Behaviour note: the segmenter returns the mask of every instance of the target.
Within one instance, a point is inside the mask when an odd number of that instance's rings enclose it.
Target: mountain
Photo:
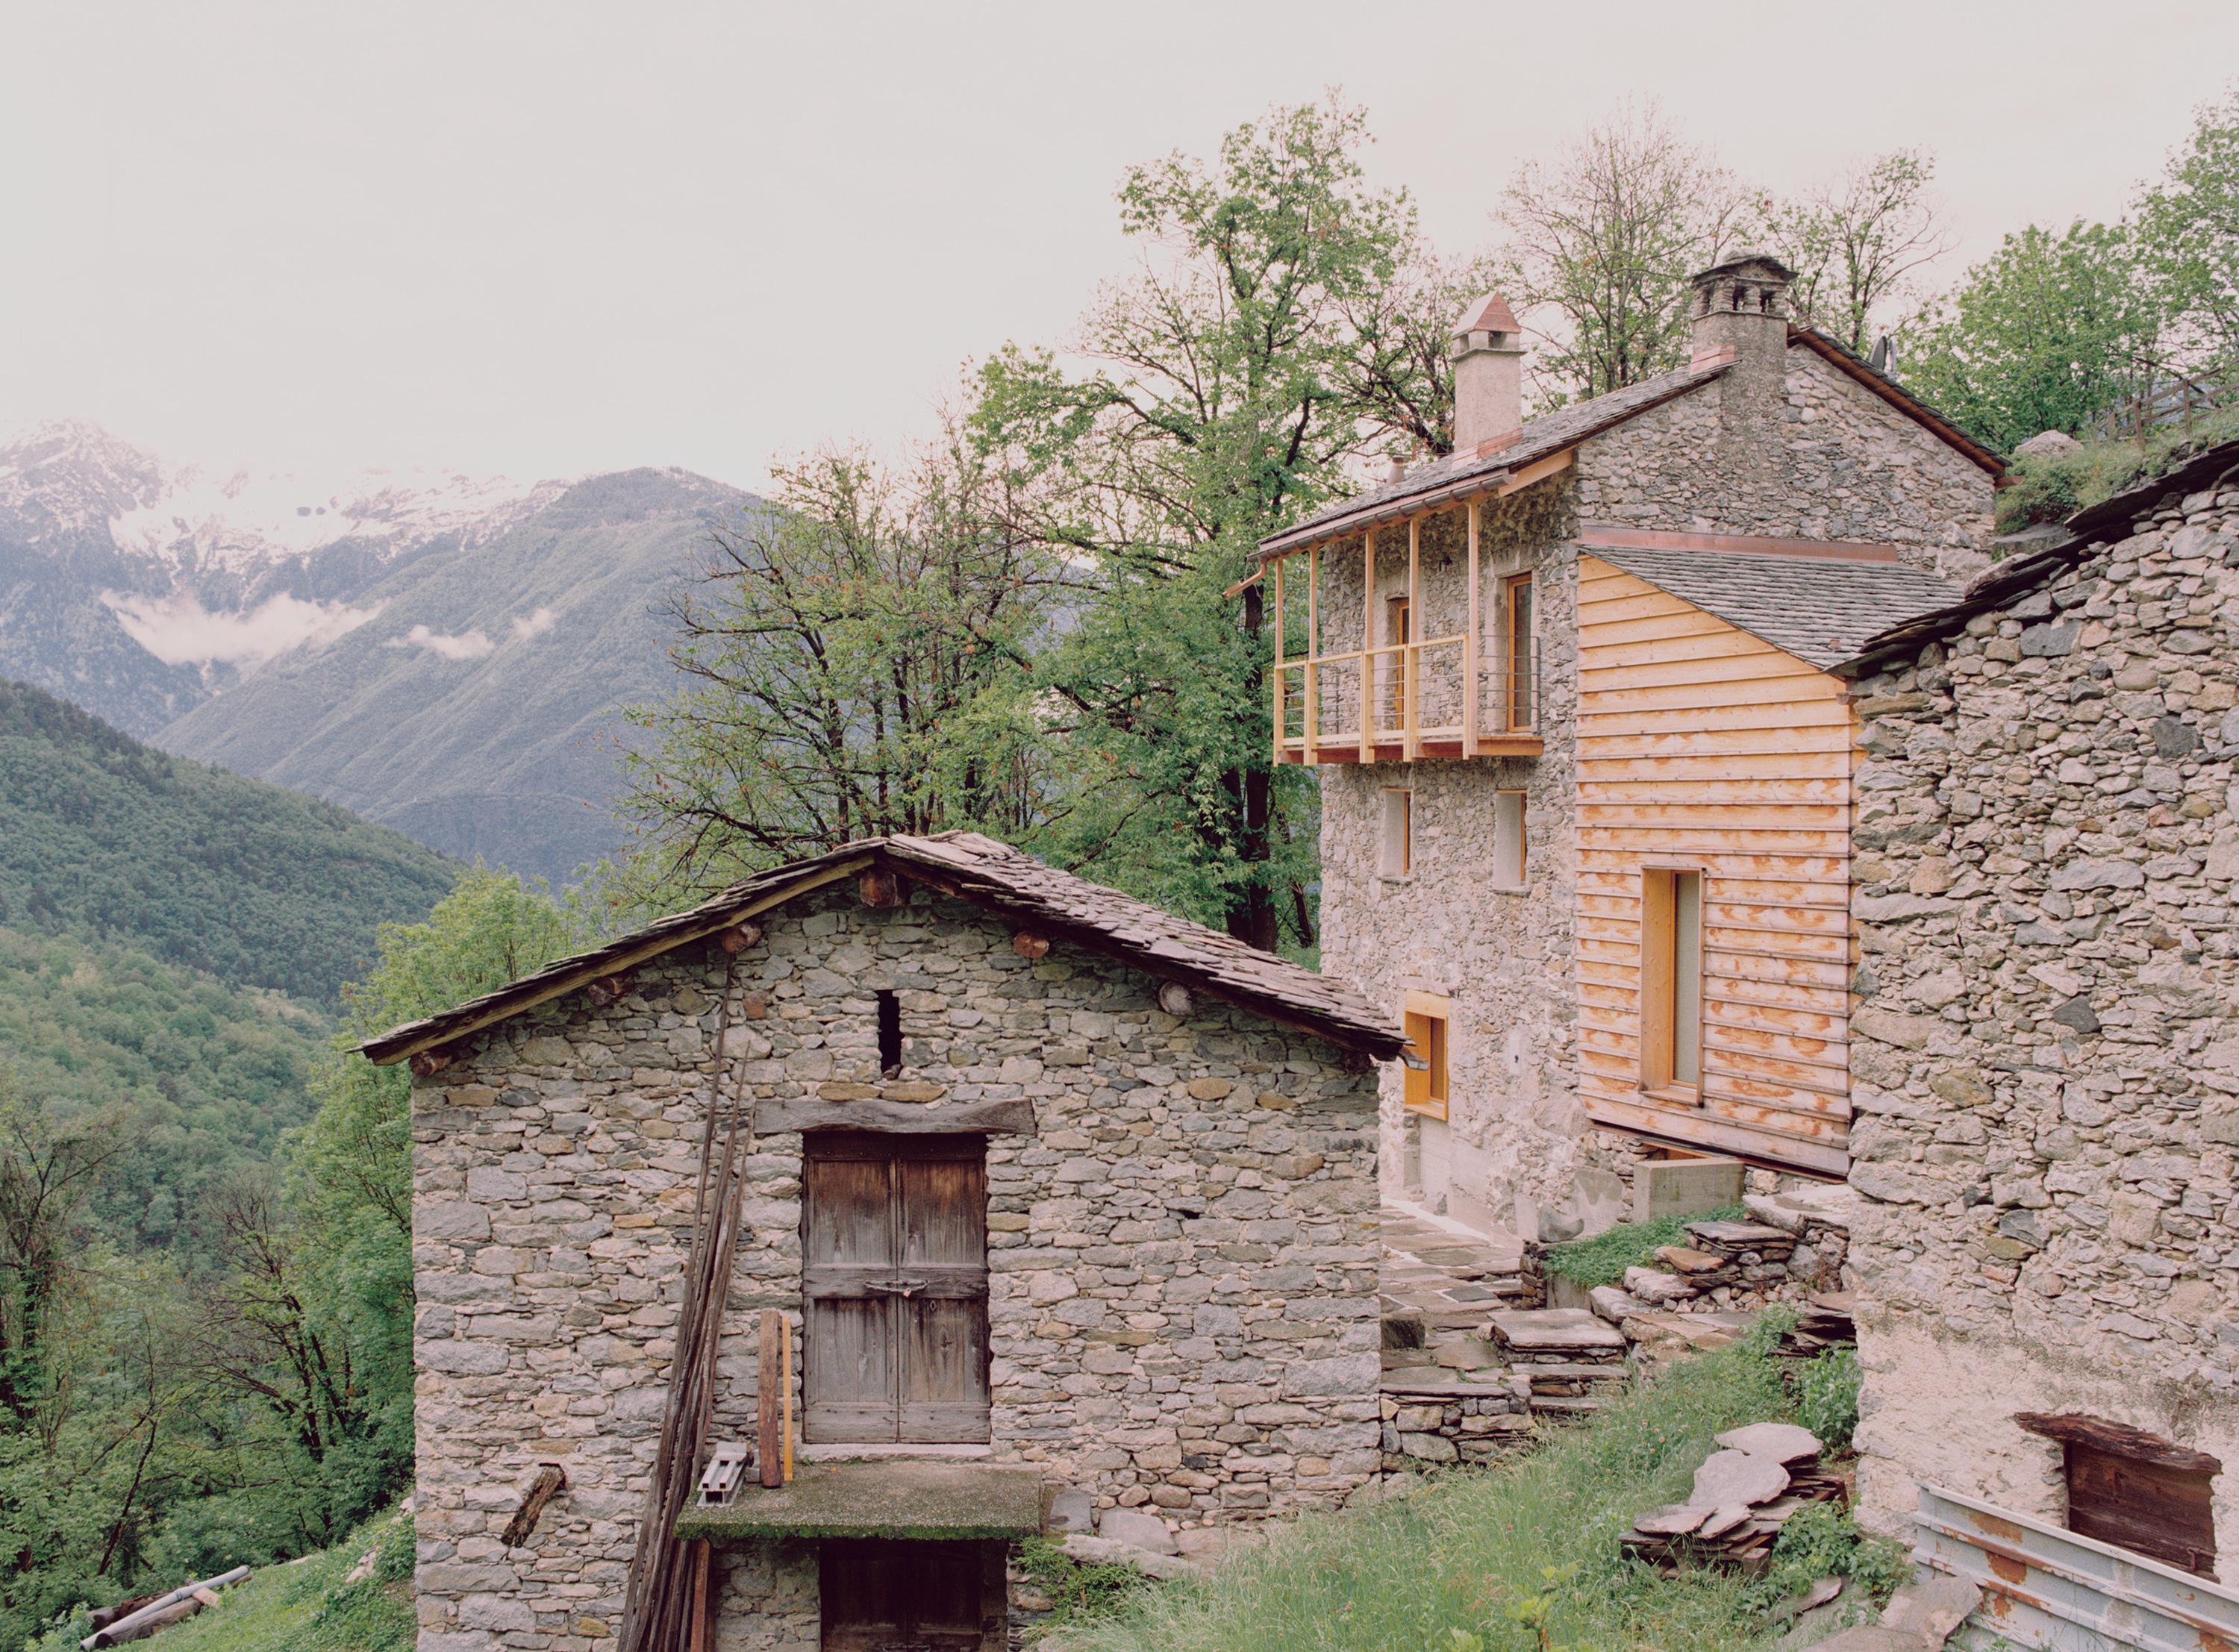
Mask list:
[[[421,844],[316,799],[172,755],[132,740],[83,711],[29,686],[0,680],[0,925],[103,945],[123,945],[233,987],[272,990],[309,1003],[333,1005],[341,985],[372,958],[380,923],[418,920],[450,888],[458,866]]]
[[[322,796],[442,850],[557,879],[621,844],[612,816],[619,707],[663,693],[671,680],[663,603],[689,574],[711,522],[736,519],[754,496],[680,470],[648,469],[529,485],[436,472],[364,472],[326,479],[294,472],[168,470],[153,456],[81,420],[43,426],[0,445],[0,669],[179,753]]]

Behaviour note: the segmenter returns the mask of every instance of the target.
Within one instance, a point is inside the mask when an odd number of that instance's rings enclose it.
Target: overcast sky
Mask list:
[[[1628,95],[1647,96],[1743,175],[1787,189],[1893,146],[1929,148],[1961,243],[1949,275],[2023,222],[2112,216],[2239,70],[2239,4],[2231,0],[1814,0],[1814,3],[1452,3],[908,4],[241,3],[0,3],[0,422],[83,415],[173,460],[325,468],[433,463],[522,478],[669,463],[754,487],[773,455],[850,437],[886,447],[920,433],[965,361],[1007,340],[1060,341],[1098,281],[1127,270],[1112,191],[1126,164],[1175,149],[1206,153],[1235,122],[1335,84],[1372,112],[1376,181],[1410,187],[1437,242],[1456,251],[1484,246],[1500,186],[1520,159],[1549,153]]]

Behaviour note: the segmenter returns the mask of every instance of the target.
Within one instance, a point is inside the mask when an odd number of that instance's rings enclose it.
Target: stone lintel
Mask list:
[[[907,1134],[957,1133],[1036,1133],[1037,1125],[1032,1101],[1018,1098],[947,1105],[931,1105],[869,1098],[832,1100],[819,1097],[782,1098],[757,1104],[753,1125],[758,1135],[830,1128]]]

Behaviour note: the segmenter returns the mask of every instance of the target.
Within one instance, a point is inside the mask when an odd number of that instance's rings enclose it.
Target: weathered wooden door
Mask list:
[[[1000,1564],[988,1565],[987,1545],[967,1542],[904,1542],[874,1540],[829,1540],[819,1545],[823,1652],[975,1652],[1005,1644],[1000,1582],[991,1597],[987,1581],[1003,1577]]]
[[[821,1130],[808,1133],[804,1159],[804,1438],[812,1443],[986,1443],[989,1429],[985,1142],[981,1136],[900,1136]]]

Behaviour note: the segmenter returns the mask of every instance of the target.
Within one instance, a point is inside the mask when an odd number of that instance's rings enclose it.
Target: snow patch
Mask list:
[[[392,649],[418,648],[453,661],[479,659],[494,653],[496,644],[479,627],[458,634],[438,633],[424,623],[413,625],[404,635],[386,640],[382,647]]]
[[[278,594],[248,612],[209,611],[191,591],[178,590],[161,598],[109,590],[100,597],[134,640],[164,664],[204,666],[223,663],[249,671],[283,654],[302,647],[322,647],[377,615],[381,604],[358,607],[339,601],[321,601]]]

